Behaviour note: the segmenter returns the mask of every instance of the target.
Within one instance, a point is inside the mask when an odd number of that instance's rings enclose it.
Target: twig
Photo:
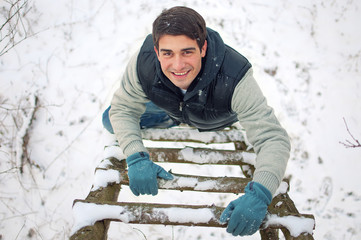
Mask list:
[[[135,230],[139,232],[143,235],[144,239],[147,240],[147,237],[146,236],[140,229],[136,228],[133,227],[133,230]]]
[[[11,2],[7,2],[11,5],[8,10],[8,15],[5,22],[0,26],[0,41],[3,45],[0,50],[0,56],[5,54],[23,41],[36,34],[29,34],[29,31],[24,24],[23,19],[29,12],[32,8],[26,9],[28,4],[28,0],[24,0],[23,4],[20,0],[18,0],[13,3]],[[16,39],[18,35],[22,38],[20,40]],[[22,30],[24,35],[23,37],[21,32]]]
[[[0,172],[0,174],[3,174],[11,172],[12,170],[16,170],[19,168],[15,167],[13,167],[11,168]]]
[[[20,234],[24,228],[25,226],[25,222],[19,231],[15,239],[16,240],[17,240]]]
[[[349,129],[346,121],[345,118],[343,118],[347,131],[351,137],[353,139],[354,143],[349,140],[346,139],[345,142],[340,142],[342,141],[338,142],[343,145],[347,148],[354,148],[361,147],[361,143],[360,145],[359,139],[358,141],[351,133]]]
[[[34,96],[34,107],[30,116],[29,121],[24,134],[22,138],[21,154],[20,159],[20,165],[19,167],[21,175],[23,172],[23,166],[24,166],[26,162],[30,163],[30,158],[28,153],[28,149],[27,147],[29,142],[30,136],[29,132],[30,132],[33,123],[34,117],[35,119],[35,114],[39,108],[39,100],[37,96]],[[25,122],[22,124],[26,124]]]

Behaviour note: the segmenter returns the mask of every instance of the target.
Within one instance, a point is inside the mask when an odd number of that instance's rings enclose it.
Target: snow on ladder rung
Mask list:
[[[247,178],[227,177],[219,177],[197,176],[185,175],[177,174],[173,174],[174,178],[173,180],[167,180],[159,179],[159,189],[175,190],[179,190],[181,191],[185,190],[194,191],[208,192],[229,193],[233,193],[237,194],[243,192],[246,186],[251,179]]]
[[[95,201],[83,200],[75,200],[73,208],[76,221],[81,225],[90,225],[94,222],[102,220],[120,221],[120,222],[140,224],[155,224],[172,225],[195,226],[204,226],[225,227],[225,225],[220,223],[219,220],[220,216],[224,209],[221,207],[205,205],[191,205],[169,204],[160,204],[128,202],[115,202],[105,201],[100,203]],[[87,218],[81,216],[86,212]],[[82,219],[89,222],[82,223]],[[77,228],[84,227],[82,226],[77,226]]]
[[[153,161],[162,162],[185,163],[208,164],[236,165],[247,164],[255,165],[256,154],[251,152],[228,150],[217,150],[213,149],[197,148],[187,147],[182,149],[160,148],[148,148],[150,156]]]
[[[167,129],[145,129],[141,131],[143,140],[144,139],[158,141],[189,141],[203,143],[207,144],[212,143],[226,143],[238,141],[244,141],[244,137],[241,131],[236,129],[232,129],[220,131],[212,132],[200,132],[196,129],[192,128],[169,128]]]
[[[154,224],[171,225],[194,226],[219,227],[225,228],[227,225],[220,222],[219,220],[224,208],[213,205],[192,205],[170,204],[143,203],[131,202],[112,202],[108,201],[100,202],[85,200],[75,200],[73,208],[75,214],[75,220],[78,224],[77,228],[79,229],[84,226],[91,225],[97,221],[106,220],[135,224]],[[290,214],[284,217],[280,217],[276,215],[268,213],[265,220],[262,225],[268,228],[286,228],[292,232],[297,237],[301,235],[300,239],[314,239],[310,236],[302,238],[302,233],[312,233],[314,226],[314,216],[306,214]],[[289,226],[291,221],[294,226]]]
[[[168,180],[158,179],[158,185],[159,189],[169,190],[190,191],[214,192],[223,193],[233,193],[237,194],[243,192],[247,184],[252,179],[248,178],[226,177],[218,177],[198,176],[178,174],[173,173],[174,179],[172,180]],[[129,182],[127,174],[124,170],[121,174],[121,179],[120,184],[125,185],[129,185]]]

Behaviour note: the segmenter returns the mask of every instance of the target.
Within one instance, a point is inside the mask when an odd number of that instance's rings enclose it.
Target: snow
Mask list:
[[[212,180],[206,180],[208,181],[201,182],[196,185],[194,189],[198,191],[208,190],[209,189],[216,188],[217,186],[216,181]]]
[[[97,170],[95,173],[95,177],[93,186],[91,190],[91,191],[95,191],[102,187],[106,187],[107,186],[111,183],[120,183],[121,178],[120,173],[119,171],[111,169],[107,170],[97,169]]]
[[[199,182],[197,178],[193,177],[184,177],[174,176],[174,179],[170,181],[161,180],[162,183],[164,188],[168,189],[173,188],[194,188],[194,190],[199,191],[203,191],[213,189],[220,189],[221,186],[218,185],[216,180],[208,180],[200,182]]]
[[[213,219],[214,215],[211,210],[207,209],[190,209],[170,208],[160,208],[156,210],[155,214],[159,214],[159,213],[163,214],[168,217],[169,221],[181,223],[189,223],[187,222],[196,223],[206,223]]]
[[[105,168],[106,170],[109,166],[113,166],[112,165],[111,161],[107,158],[106,158],[101,162],[100,163],[98,166],[98,168]]]
[[[23,41],[0,58],[0,235],[2,239],[68,239],[74,225],[72,204],[74,199],[84,199],[95,181],[94,171],[104,156],[104,145],[109,143],[101,124],[101,114],[107,108],[128,60],[151,30],[151,23],[163,8],[180,4],[173,0],[112,1],[108,0],[50,1],[29,1],[29,10],[22,23],[25,28],[29,27],[34,35]],[[269,2],[255,0],[247,1],[195,1],[183,3],[201,12],[209,27],[219,31],[225,42],[245,55],[252,63],[256,79],[280,121],[291,137],[292,151],[286,174],[291,179],[289,193],[301,213],[314,214],[316,220],[315,239],[335,240],[342,239],[361,239],[361,189],[359,178],[361,148],[346,148],[338,142],[351,139],[345,128],[343,117],[355,138],[361,139],[361,74],[361,33],[357,24],[361,19],[361,1],[315,1],[307,0],[300,2],[278,0]],[[149,226],[114,223],[110,226],[108,239],[118,239],[121,235],[130,239],[235,239],[223,229],[192,227]],[[209,194],[201,197],[198,193],[169,193],[162,191],[155,197],[147,196],[133,197],[129,189],[123,188],[120,194],[120,199],[162,202],[226,205],[238,196]],[[24,166],[23,173],[19,173],[22,140],[27,128],[30,137],[27,149],[29,160]],[[196,170],[204,170],[211,175],[238,175],[239,169],[213,166]],[[28,126],[36,95],[40,105],[30,128]],[[243,239],[260,239],[257,234]],[[7,1],[1,1],[0,7],[7,6]],[[187,164],[182,170],[192,171]],[[1,11],[0,23],[5,22]],[[204,141],[209,141],[210,137],[205,135]],[[112,152],[108,156],[121,154]]]
[[[113,146],[107,146],[104,151],[103,158],[105,159],[113,157],[120,160],[123,159],[125,159],[125,157],[122,151],[119,146],[115,146],[115,145]]]
[[[88,203],[78,202],[73,205],[73,213],[75,221],[74,220],[75,224],[71,232],[74,233],[78,230],[85,226],[93,225],[97,221],[103,219],[118,219],[123,222],[127,223],[135,218],[127,212],[125,207],[120,206],[104,205],[99,205],[92,203]]]
[[[282,181],[279,187],[276,191],[274,195],[275,196],[280,195],[278,194],[283,194],[287,192],[289,185],[288,187],[288,183],[287,183],[283,181],[283,183]]]
[[[276,215],[269,215],[267,218],[267,224],[264,226],[266,227],[272,224],[273,225],[280,225],[285,226],[293,237],[297,237],[303,233],[312,233],[315,223],[316,222],[312,219],[301,217],[290,216],[280,217]]]
[[[216,163],[221,162],[227,159],[227,157],[220,152],[209,152],[194,150],[193,148],[187,147],[180,150],[180,157],[185,160],[200,164],[211,163]],[[254,153],[240,152],[234,155],[235,159],[243,160],[245,163],[249,163],[255,165],[255,160],[256,156]]]
[[[197,183],[197,179],[195,178],[188,178],[180,177],[176,177],[175,180],[177,180],[177,184],[181,187],[188,187],[195,186]]]

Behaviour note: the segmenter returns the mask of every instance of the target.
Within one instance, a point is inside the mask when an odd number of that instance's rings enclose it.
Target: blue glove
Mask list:
[[[245,194],[237,199],[231,202],[226,208],[223,212],[220,218],[220,222],[224,223],[228,221],[227,232],[235,236],[241,235],[239,236],[251,235],[255,233],[259,228],[266,215],[268,206],[271,202],[272,196],[269,190],[265,188],[262,184],[255,182],[249,182],[245,189]]]
[[[128,167],[129,186],[134,195],[138,196],[141,194],[149,194],[156,195],[158,192],[158,186],[157,177],[162,178],[166,180],[173,180],[173,175],[164,170],[163,168],[158,165],[154,164],[149,158],[149,154],[145,152],[140,152],[130,155],[126,160]]]

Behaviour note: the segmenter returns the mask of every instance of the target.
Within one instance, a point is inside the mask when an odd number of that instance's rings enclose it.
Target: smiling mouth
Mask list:
[[[190,71],[187,71],[183,72],[172,72],[173,75],[178,76],[183,76],[188,74],[189,72]]]

